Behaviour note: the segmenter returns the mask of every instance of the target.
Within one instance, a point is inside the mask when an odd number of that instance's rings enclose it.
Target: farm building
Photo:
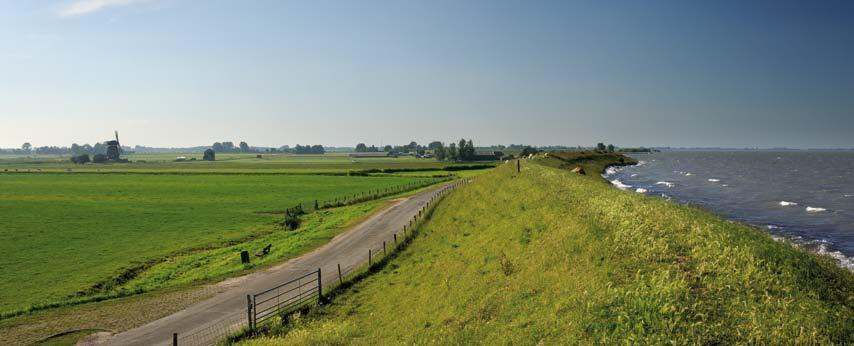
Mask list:
[[[356,153],[353,153],[349,154],[349,157],[354,158],[378,158],[393,157],[397,157],[397,155],[387,152],[360,152]]]
[[[504,153],[499,151],[477,151],[472,159],[476,161],[489,161],[500,160],[504,155]]]

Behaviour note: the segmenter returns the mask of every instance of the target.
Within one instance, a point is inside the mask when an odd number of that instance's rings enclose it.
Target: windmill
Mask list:
[[[113,161],[120,161],[121,147],[119,141],[118,133],[119,132],[115,131],[115,141],[111,140],[106,142],[107,148],[107,159]]]

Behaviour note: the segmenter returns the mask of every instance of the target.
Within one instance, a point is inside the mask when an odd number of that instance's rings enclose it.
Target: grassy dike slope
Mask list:
[[[249,345],[316,344],[342,343],[365,344],[560,344],[583,343],[702,344],[787,343],[851,344],[854,325],[852,314],[852,274],[835,266],[829,259],[818,257],[772,239],[760,230],[729,222],[698,209],[614,189],[595,176],[581,176],[551,166],[561,166],[553,160],[546,165],[523,161],[522,174],[516,175],[515,165],[504,165],[477,178],[475,182],[449,195],[436,209],[416,240],[378,274],[360,283],[328,305],[267,336],[245,341]]]

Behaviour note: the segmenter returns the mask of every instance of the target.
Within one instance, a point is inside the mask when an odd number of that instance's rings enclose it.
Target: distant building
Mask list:
[[[499,151],[477,151],[472,159],[472,160],[477,161],[493,161],[500,160],[504,156],[503,152]]]
[[[351,153],[350,152],[349,157],[354,158],[378,158],[393,157],[397,157],[397,155],[389,152],[359,152],[357,153]]]
[[[115,140],[110,140],[105,142],[106,147],[106,157],[105,155],[107,161],[120,162],[129,162],[120,158],[121,153],[122,151],[117,131],[115,133]]]

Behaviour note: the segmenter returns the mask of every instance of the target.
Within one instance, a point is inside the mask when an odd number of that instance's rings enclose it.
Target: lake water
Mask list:
[[[611,168],[603,175],[618,188],[685,203],[699,204],[723,217],[755,225],[767,230],[774,237],[787,239],[801,246],[820,253],[828,254],[840,261],[840,265],[854,271],[854,152],[790,151],[773,152],[761,151],[693,152],[669,152],[631,155],[640,161],[639,165],[620,168]]]

